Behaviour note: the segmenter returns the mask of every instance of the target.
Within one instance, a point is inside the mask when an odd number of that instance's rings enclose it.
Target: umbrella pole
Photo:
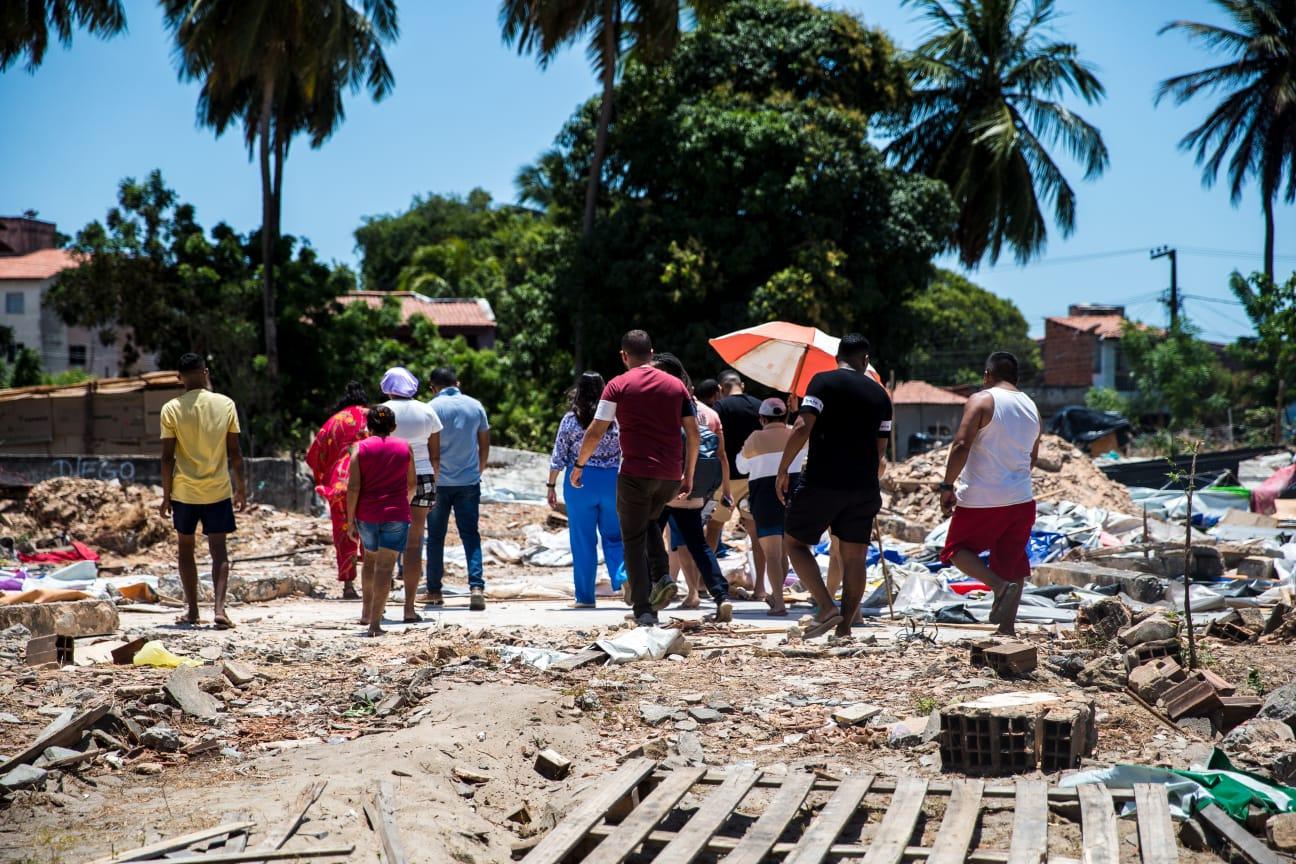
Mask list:
[[[890,619],[894,621],[895,615],[893,605],[893,587],[887,560],[886,560],[879,526],[875,520],[874,529],[875,536],[879,549],[879,559],[883,574],[887,593],[888,606]]]

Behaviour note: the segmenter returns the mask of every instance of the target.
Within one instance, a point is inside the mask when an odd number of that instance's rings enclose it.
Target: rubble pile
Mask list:
[[[135,485],[123,486],[120,482],[73,478],[56,478],[39,483],[29,491],[25,511],[35,522],[32,538],[33,545],[39,548],[61,545],[72,540],[81,541],[95,548],[118,554],[130,554],[153,546],[171,538],[173,531],[170,523],[159,514],[156,496],[146,487]]]
[[[1034,491],[1038,501],[1069,501],[1085,506],[1132,514],[1137,512],[1126,487],[1107,478],[1088,455],[1058,436],[1045,435],[1041,441],[1038,463],[1033,473]],[[941,519],[937,485],[943,478],[950,448],[944,447],[889,466],[881,484],[888,495],[888,506],[911,523],[934,527]]]

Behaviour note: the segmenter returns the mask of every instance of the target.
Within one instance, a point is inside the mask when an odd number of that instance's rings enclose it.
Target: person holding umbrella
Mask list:
[[[884,470],[892,420],[892,403],[885,389],[868,375],[870,344],[861,334],[851,333],[841,339],[837,349],[838,369],[818,373],[810,380],[800,406],[798,419],[785,445],[776,476],[776,490],[779,500],[786,503],[785,541],[790,561],[802,584],[810,590],[820,608],[813,623],[803,631],[803,638],[812,638],[835,628],[838,636],[849,636],[854,610],[863,599],[867,574],[866,559],[875,517],[881,506],[880,479]],[[811,547],[819,542],[826,529],[840,540],[843,576],[842,612],[838,610],[826,586]],[[790,489],[790,469],[808,442],[809,452],[797,489]]]

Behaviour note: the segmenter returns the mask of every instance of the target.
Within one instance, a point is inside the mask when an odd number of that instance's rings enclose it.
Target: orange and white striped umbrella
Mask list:
[[[814,327],[776,321],[737,331],[709,340],[709,344],[731,366],[742,375],[781,392],[804,396],[810,380],[815,374],[837,368],[836,354],[840,340]]]

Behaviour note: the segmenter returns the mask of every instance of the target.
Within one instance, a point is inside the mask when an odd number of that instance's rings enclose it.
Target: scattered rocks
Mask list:
[[[1260,716],[1281,721],[1296,731],[1296,681],[1275,690],[1269,694],[1260,712]]]
[[[1278,850],[1286,852],[1296,851],[1296,813],[1282,813],[1270,817],[1266,824],[1266,834],[1269,844]]]
[[[691,707],[688,712],[693,719],[700,723],[710,723],[717,722],[723,719],[723,715],[718,711],[709,707]]]
[[[1116,638],[1117,634],[1129,628],[1132,622],[1131,612],[1119,598],[1108,598],[1096,602],[1086,610],[1089,623],[1095,637],[1104,642],[1109,642]]]
[[[1098,657],[1086,664],[1077,677],[1077,682],[1084,686],[1092,686],[1107,691],[1119,691],[1125,688],[1127,681],[1127,674],[1124,660],[1118,655],[1106,655]]]
[[[136,763],[133,767],[133,771],[138,774],[146,776],[154,776],[162,773],[163,767],[160,763],[147,761]]]
[[[639,707],[640,717],[647,724],[654,727],[658,726],[675,716],[679,712],[674,708],[664,706],[653,703],[646,703],[640,702]]]
[[[557,781],[563,779],[570,773],[572,765],[571,761],[554,749],[546,749],[537,754],[534,767],[537,772],[548,779]]]
[[[1296,740],[1296,736],[1291,727],[1281,721],[1263,717],[1257,717],[1235,728],[1224,737],[1222,743],[1225,748],[1234,750],[1247,749],[1259,744],[1290,742]]]
[[[32,788],[43,785],[48,772],[41,768],[30,765],[19,765],[0,776],[0,788],[9,791]]]
[[[834,710],[831,715],[834,722],[841,726],[853,726],[862,724],[881,713],[882,708],[866,703],[854,703]]]
[[[180,750],[182,746],[182,741],[178,733],[168,725],[158,724],[145,730],[141,736],[141,745],[160,752],[175,752]]]

